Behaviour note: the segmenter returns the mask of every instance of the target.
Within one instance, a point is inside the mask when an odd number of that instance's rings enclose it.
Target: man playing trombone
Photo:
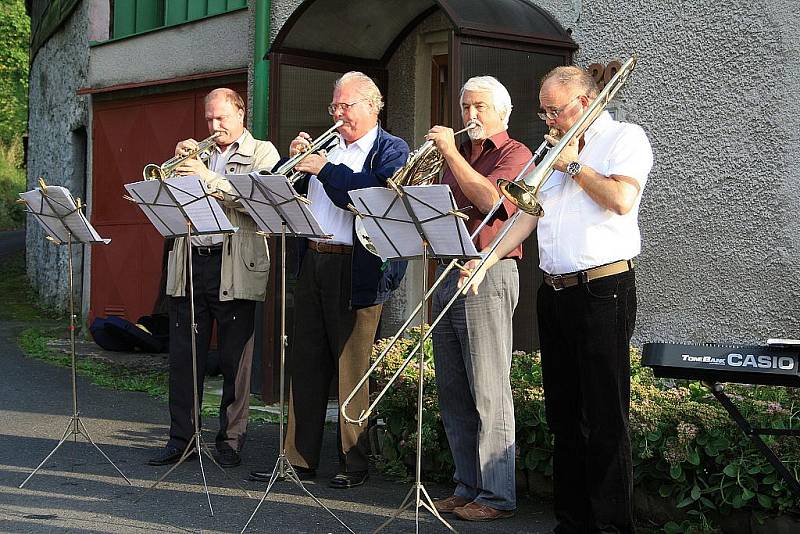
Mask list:
[[[382,261],[368,252],[354,236],[354,215],[346,208],[350,202],[348,191],[366,187],[385,186],[387,179],[406,162],[409,147],[403,140],[391,135],[380,127],[378,120],[383,101],[380,91],[371,78],[359,72],[348,72],[336,81],[328,110],[334,121],[342,120],[339,142],[328,152],[309,155],[294,167],[311,175],[307,183],[310,208],[324,230],[334,236],[329,240],[307,240],[294,295],[295,311],[291,355],[287,363],[290,376],[290,391],[287,433],[285,441],[286,456],[301,479],[315,478],[320,454],[329,392],[333,379],[337,382],[340,402],[349,394],[367,369],[383,303],[400,282],[405,271],[405,262],[393,263],[382,270]],[[329,481],[332,488],[348,488],[364,484],[368,475],[368,444],[366,428],[346,422],[339,411],[339,472]],[[290,157],[308,148],[310,136],[303,131],[290,144]],[[370,394],[365,386],[353,401],[356,413],[367,408]],[[268,481],[272,472],[251,472],[252,479]],[[299,190],[307,184],[297,183]]]
[[[554,438],[554,504],[558,534],[597,532],[633,532],[631,451],[628,423],[630,388],[629,344],[635,324],[637,299],[632,259],[641,249],[638,214],[643,189],[654,160],[645,132],[638,126],[613,120],[608,111],[602,111],[584,133],[563,139],[551,178],[540,188],[538,201],[545,213],[540,217],[523,213],[472,281],[473,292],[489,268],[537,229],[540,263],[545,279],[537,294],[537,309],[547,421]],[[593,79],[583,68],[559,66],[544,77],[539,95],[540,118],[563,135],[574,125],[592,116],[598,92]],[[557,139],[547,136],[549,142],[554,145]]]
[[[218,133],[208,166],[196,158],[187,158],[174,170],[176,175],[198,175],[211,190],[221,195],[224,212],[238,230],[235,234],[192,236],[192,265],[193,271],[197,350],[198,389],[201,393],[213,322],[217,324],[219,366],[224,379],[220,410],[220,427],[216,437],[217,461],[223,468],[241,464],[239,453],[244,442],[249,412],[250,375],[252,363],[255,302],[265,300],[269,263],[267,244],[255,223],[228,194],[233,190],[225,175],[272,168],[280,157],[271,142],[256,140],[244,127],[245,106],[242,97],[231,89],[217,88],[205,97],[205,116],[210,134]],[[177,238],[169,255],[167,288],[170,322],[169,387],[170,430],[169,439],[164,449],[148,461],[151,466],[177,463],[194,434],[190,310],[187,293],[187,263],[184,238]],[[197,146],[197,141],[190,139],[177,143],[175,157],[193,153]]]
[[[461,519],[485,521],[511,516],[516,508],[515,479],[515,435],[513,402],[510,381],[512,349],[512,316],[518,300],[519,284],[516,260],[522,256],[521,244],[506,251],[495,270],[490,271],[488,289],[477,295],[468,295],[457,300],[432,333],[437,387],[442,419],[454,460],[456,489],[453,496],[434,502],[439,513],[453,513]],[[512,106],[509,93],[501,83],[491,76],[469,78],[461,90],[462,117],[465,125],[472,121],[477,125],[468,132],[470,139],[457,148],[452,129],[435,125],[426,137],[434,142],[448,165],[441,182],[450,185],[458,206],[463,209],[469,206],[467,228],[472,233],[500,198],[496,179],[516,177],[533,155],[523,144],[508,137],[507,128]],[[475,239],[479,249],[491,243],[498,230],[517,208],[509,201],[503,203]],[[435,317],[457,291],[458,272],[453,270],[433,296],[432,312]],[[444,268],[441,264],[437,273],[438,277]]]

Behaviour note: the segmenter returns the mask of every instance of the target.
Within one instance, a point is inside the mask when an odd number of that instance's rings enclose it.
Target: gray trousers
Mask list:
[[[478,295],[460,296],[433,332],[434,355],[437,387],[442,419],[455,464],[454,480],[457,485],[454,494],[500,510],[516,509],[515,474],[515,424],[510,378],[512,351],[512,316],[518,301],[519,281],[516,260],[507,259],[499,262],[490,270],[480,287]],[[435,318],[457,290],[458,270],[453,270],[433,296],[432,314]],[[437,270],[437,276],[444,270],[441,265]]]

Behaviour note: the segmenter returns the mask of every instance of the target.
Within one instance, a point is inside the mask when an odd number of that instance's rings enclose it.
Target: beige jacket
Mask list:
[[[270,262],[269,255],[265,236],[257,234],[258,229],[256,223],[245,211],[241,204],[228,195],[234,191],[225,176],[213,172],[211,179],[207,181],[212,190],[222,192],[224,199],[221,203],[225,212],[234,227],[238,227],[238,232],[224,235],[219,300],[224,301],[239,299],[265,301]],[[226,166],[226,174],[242,174],[257,170],[269,170],[279,161],[279,154],[271,142],[255,140],[249,132],[245,129],[244,137],[237,150],[230,157]],[[185,238],[176,238],[173,248],[169,254],[168,263],[167,294],[174,297],[183,297],[186,293],[186,251]]]

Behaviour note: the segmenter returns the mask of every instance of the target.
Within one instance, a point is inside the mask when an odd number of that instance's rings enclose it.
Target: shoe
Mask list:
[[[360,486],[364,484],[368,478],[368,471],[364,470],[365,471],[341,472],[335,475],[330,481],[329,486],[333,488],[344,489]]]
[[[241,464],[241,458],[238,452],[231,448],[223,448],[217,450],[217,454],[215,457],[215,459],[220,466],[226,468],[235,467]]]
[[[475,502],[471,502],[462,507],[455,508],[453,512],[456,517],[462,520],[471,521],[490,521],[514,516],[514,510],[500,510],[481,504]]]
[[[168,445],[158,454],[147,460],[147,465],[154,466],[160,466],[172,464],[178,462],[183,454],[184,450],[174,446]],[[187,457],[187,460],[195,458],[195,452],[190,444],[192,450]]]
[[[311,480],[316,478],[316,469],[308,468],[297,466],[292,466],[296,473],[299,480]],[[250,480],[260,482],[269,482],[272,475],[272,471],[251,471],[249,478]]]
[[[471,501],[463,497],[455,495],[453,495],[445,499],[434,500],[434,506],[439,513],[453,513],[454,509],[457,508],[462,507],[471,502]]]

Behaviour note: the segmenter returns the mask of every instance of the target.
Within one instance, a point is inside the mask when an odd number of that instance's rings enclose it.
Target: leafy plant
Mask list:
[[[757,518],[786,513],[798,514],[798,500],[770,464],[733,422],[706,387],[696,382],[656,379],[650,369],[642,366],[639,351],[631,349],[631,411],[630,420],[635,484],[650,494],[672,502],[678,512],[675,519],[659,527],[664,532],[709,532],[717,529],[717,519],[738,510],[752,512]],[[518,467],[552,477],[552,437],[546,425],[539,355],[516,352],[512,363],[511,380],[515,406]],[[412,362],[377,407],[384,422],[385,433],[381,466],[389,474],[405,476],[415,451],[417,362]],[[763,428],[798,428],[800,411],[800,393],[793,389],[761,386],[727,385],[726,391],[753,426]],[[453,472],[452,460],[439,416],[430,343],[425,346],[425,385],[423,401],[423,468],[431,479],[447,480]],[[384,361],[371,392],[378,391],[399,366],[420,336],[417,328],[408,339],[401,340]],[[800,442],[799,438],[764,436],[765,441],[796,477],[800,469]],[[374,354],[378,354],[389,340],[381,340],[375,345]]]

